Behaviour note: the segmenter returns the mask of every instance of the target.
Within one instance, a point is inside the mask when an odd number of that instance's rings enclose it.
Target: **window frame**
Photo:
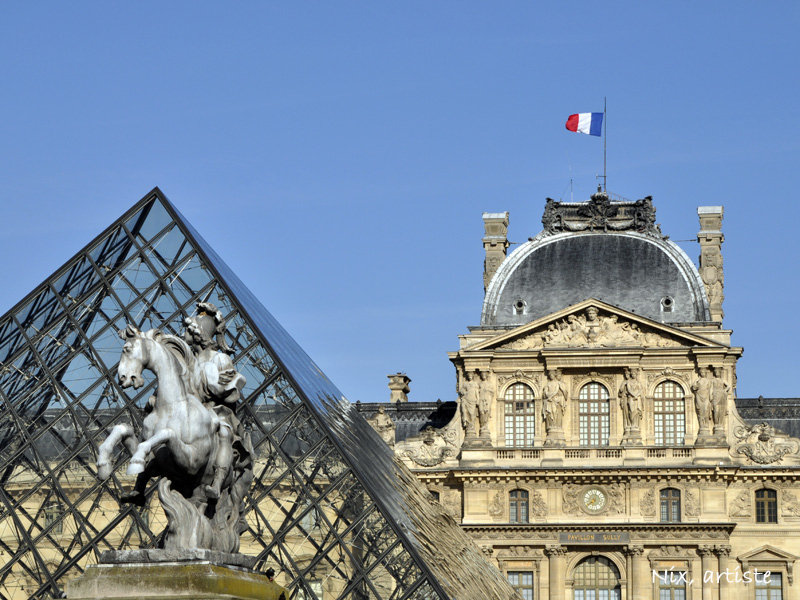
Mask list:
[[[534,446],[534,442],[536,431],[536,406],[535,401],[536,397],[533,388],[525,382],[517,381],[507,387],[503,395],[503,438],[506,447],[521,448]]]
[[[657,384],[653,390],[652,402],[653,426],[653,444],[659,446],[686,446],[686,392],[681,384],[671,379],[665,379]],[[672,435],[668,440],[667,433],[671,425]],[[678,390],[680,395],[675,394]]]
[[[610,409],[610,394],[608,388],[603,384],[597,381],[590,381],[581,386],[578,397],[578,431],[579,445],[583,447],[604,447],[610,445],[610,430],[611,426]]]
[[[682,491],[674,487],[666,487],[659,490],[659,518],[661,523],[678,523],[682,522]],[[667,511],[667,519],[664,518],[665,507]],[[677,514],[675,505],[677,502]],[[665,497],[665,491],[668,495]]]
[[[530,516],[529,507],[530,495],[528,491],[523,489],[518,488],[513,490],[509,491],[508,495],[509,507],[509,523],[520,524],[526,524],[530,522]]]
[[[755,517],[756,523],[763,524],[778,524],[778,491],[771,488],[764,487],[755,491]],[[760,493],[765,493],[762,497],[758,497]]]

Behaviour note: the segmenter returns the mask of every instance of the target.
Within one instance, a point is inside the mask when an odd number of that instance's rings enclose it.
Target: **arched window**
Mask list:
[[[596,382],[590,382],[581,388],[579,396],[579,426],[580,444],[586,446],[604,446],[609,444],[609,393],[606,387]]]
[[[756,522],[761,523],[777,523],[777,491],[768,489],[756,490]]]
[[[620,576],[617,567],[608,559],[601,556],[589,556],[581,561],[575,569],[574,574],[574,600],[620,600],[621,596]]]
[[[681,518],[681,494],[679,490],[674,488],[666,488],[661,490],[660,495],[660,518],[661,522],[680,522]]]
[[[664,381],[657,385],[654,392],[654,410],[655,444],[667,446],[683,445],[685,433],[685,408],[684,389],[674,381]]]
[[[528,503],[529,495],[527,491],[523,490],[512,490],[509,495],[509,519],[510,523],[528,523]]]
[[[523,383],[515,383],[507,389],[504,396],[505,412],[504,416],[505,436],[505,446],[510,447],[526,447],[533,446],[535,417],[534,409],[533,390],[527,385]]]

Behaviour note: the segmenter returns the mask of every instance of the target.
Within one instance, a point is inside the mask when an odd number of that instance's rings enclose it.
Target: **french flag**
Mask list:
[[[601,136],[602,129],[603,113],[582,113],[569,116],[566,122],[566,129],[570,131],[588,134],[596,136]]]

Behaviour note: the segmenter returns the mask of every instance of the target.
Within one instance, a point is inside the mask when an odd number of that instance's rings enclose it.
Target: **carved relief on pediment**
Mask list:
[[[681,347],[680,342],[665,334],[646,327],[640,327],[637,323],[622,319],[616,314],[601,314],[595,306],[589,306],[584,312],[571,314],[561,321],[549,323],[546,327],[539,328],[522,337],[505,343],[498,349],[513,350],[533,350],[545,348],[626,347]]]
[[[759,464],[768,464],[780,462],[786,454],[796,454],[800,448],[798,441],[778,433],[776,429],[767,423],[765,422],[749,427],[741,425],[734,430],[737,440],[735,448],[737,453],[746,456],[752,461]]]

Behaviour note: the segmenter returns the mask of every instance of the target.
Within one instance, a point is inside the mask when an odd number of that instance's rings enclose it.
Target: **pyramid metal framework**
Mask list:
[[[279,581],[298,599],[515,598],[513,589],[393,454],[361,416],[160,191],[156,188],[0,319],[0,599],[63,597],[66,581],[79,575],[105,550],[157,547],[166,522],[150,484],[147,507],[120,506],[118,498],[133,482],[124,474],[128,455],[120,449],[113,477],[102,483],[96,480],[97,449],[112,425],[125,421],[140,429],[144,408],[156,385],[151,373],[141,390],[121,389],[115,378],[122,342],[117,333],[131,323],[143,331],[156,327],[177,335],[198,301],[211,301],[224,313],[236,368],[248,378],[238,416],[251,431],[256,452],[255,479],[248,498],[242,553],[258,556],[258,569],[277,568]]]

